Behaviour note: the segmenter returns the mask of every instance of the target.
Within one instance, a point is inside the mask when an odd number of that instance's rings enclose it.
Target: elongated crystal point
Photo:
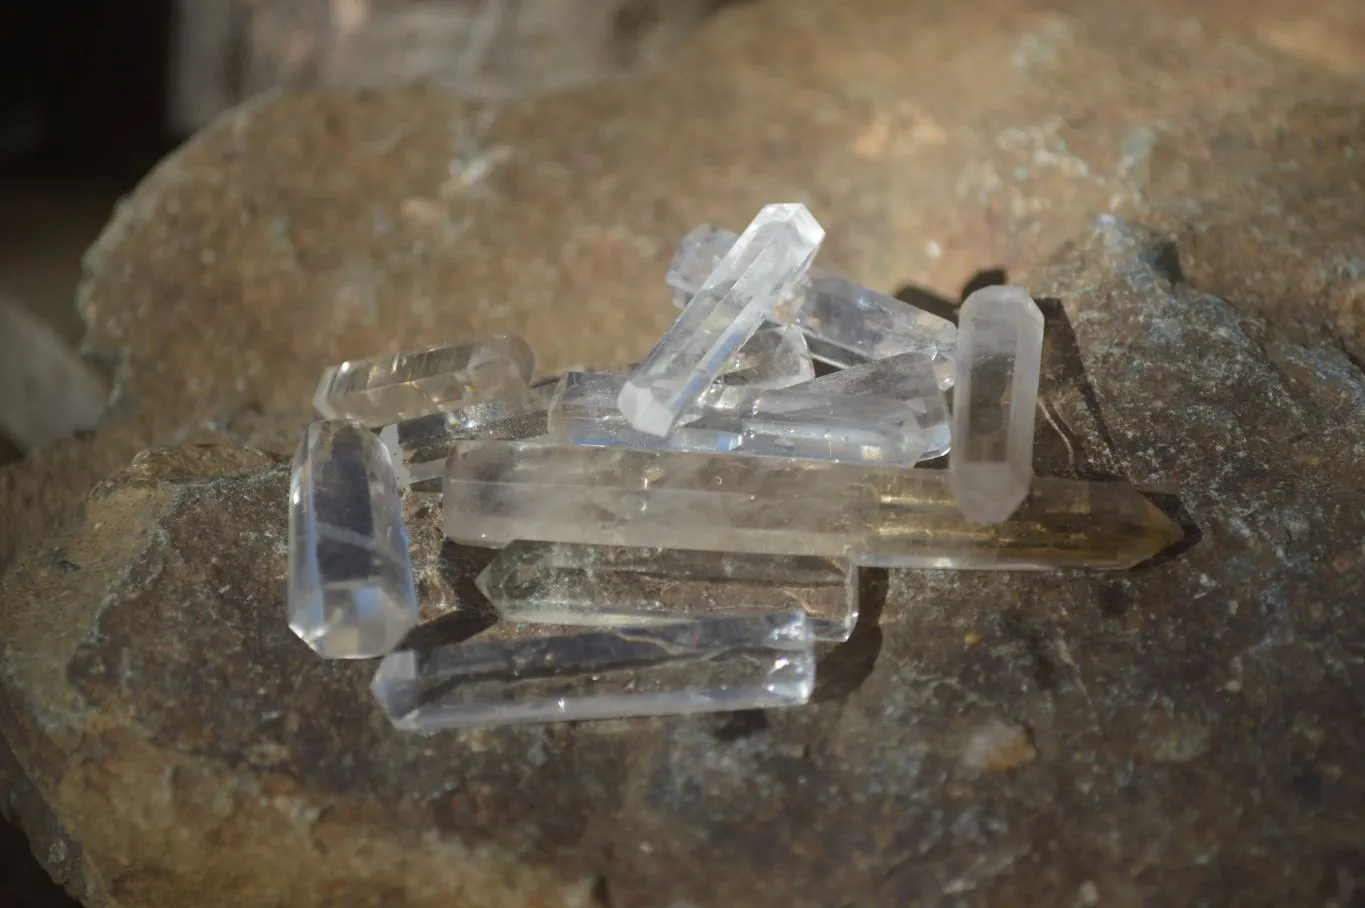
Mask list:
[[[941,388],[951,387],[956,379],[953,363],[958,329],[948,320],[845,279],[816,265],[811,267],[806,280],[797,282],[775,314],[779,317],[788,312],[808,338],[811,355],[815,359],[842,369],[908,352],[927,352],[932,358]],[[737,239],[735,233],[705,223],[689,232],[679,244],[666,278],[674,304],[680,308],[688,303],[716,262],[727,253]]]
[[[912,405],[898,399],[868,395],[822,394],[808,390],[814,383],[773,390],[742,386],[715,385],[681,416],[679,424],[664,438],[635,430],[614,405],[625,379],[606,373],[567,373],[550,407],[547,435],[566,444],[825,460],[841,462],[911,466],[924,456],[925,442],[919,414]]]
[[[931,459],[947,453],[951,444],[950,415],[943,393],[940,387],[934,361],[926,352],[910,352],[834,372],[789,390],[794,393],[820,394],[838,398],[877,399],[902,401],[912,413],[922,439],[923,451],[919,459]]]
[[[631,375],[618,400],[618,407],[637,431],[666,437],[683,412],[719,377],[735,354],[755,333],[809,267],[824,237],[824,231],[803,204],[766,205],[700,286],[673,325]]]
[[[815,638],[827,642],[841,642],[849,638],[858,614],[857,570],[844,560],[813,557],[707,552],[666,549],[516,541],[500,552],[475,581],[506,621],[567,625],[616,626],[651,625],[716,613],[805,611]]]
[[[965,520],[948,485],[947,471],[864,466],[814,461],[570,446],[534,442],[461,442],[447,463],[443,499],[445,533],[459,542],[498,547],[517,539],[852,558],[856,563],[890,567],[978,569],[1127,568],[1150,557],[1180,538],[1183,530],[1128,484],[1038,478],[1022,508],[1008,521],[991,525]]]
[[[972,293],[964,303],[959,317],[958,376],[953,405],[953,445],[949,467],[949,481],[963,513],[974,522],[998,523],[1007,519],[1027,497],[1033,477],[1032,454],[1044,328],[1044,316],[1025,289],[1012,286],[989,286]]]
[[[391,653],[381,661],[370,688],[394,725],[401,730],[430,731],[467,726],[670,715],[800,705],[810,700],[815,670],[812,638],[805,614],[799,610],[773,614],[710,615],[653,626],[605,628],[565,634],[551,627],[503,622],[473,640],[457,643],[435,640]]]
[[[293,462],[290,491],[288,566],[288,608],[290,629],[325,658],[369,658],[392,650],[417,621],[418,613],[400,500],[389,456],[377,438],[357,421],[317,421],[310,426]]]
[[[397,485],[422,492],[439,492],[445,461],[457,441],[477,439],[527,439],[544,435],[547,429],[546,398],[540,391],[533,389],[512,395],[402,421],[382,428],[377,435],[391,456]]]
[[[506,333],[450,346],[435,347],[343,363],[325,369],[315,394],[314,407],[323,418],[353,418],[371,427],[378,427],[469,403],[507,396],[526,390],[536,362],[533,353],[521,338]]]

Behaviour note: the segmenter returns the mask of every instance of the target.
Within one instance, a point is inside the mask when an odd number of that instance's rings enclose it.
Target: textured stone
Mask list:
[[[1363,514],[1355,463],[1365,439],[1365,378],[1338,350],[1297,346],[1233,305],[1180,282],[1171,247],[1133,226],[1107,220],[1080,237],[1049,269],[1026,276],[1049,320],[1042,399],[1054,422],[1039,423],[1038,471],[1117,472],[1170,491],[1196,532],[1193,546],[1141,571],[1100,575],[894,572],[879,593],[874,571],[852,639],[822,658],[812,706],[767,713],[453,733],[431,741],[393,733],[367,690],[373,666],[319,661],[281,625],[287,468],[243,468],[236,453],[154,459],[100,487],[81,521],[9,571],[0,590],[0,697],[7,739],[32,786],[12,789],[60,819],[60,839],[34,820],[41,855],[54,840],[72,843],[57,870],[95,904],[206,905],[401,901],[411,905],[515,906],[582,902],[605,889],[614,905],[902,905],[932,897],[1045,904],[1094,893],[1098,902],[1351,903],[1360,784],[1347,770],[1365,755],[1359,723]],[[490,621],[469,580],[483,568],[479,553],[435,541],[435,511],[413,499],[407,525],[436,550],[413,561],[437,566],[419,588],[472,632]]]
[[[1360,895],[1359,794],[1346,767],[1359,764],[1359,576],[1358,375],[1331,347],[1365,358],[1357,262],[1365,260],[1359,71],[1365,66],[1365,8],[1353,3],[971,0],[910,17],[899,0],[840,2],[734,3],[699,32],[686,53],[647,81],[493,108],[428,89],[279,93],[225,117],[185,144],[128,196],[85,262],[86,347],[114,372],[116,405],[98,435],[70,438],[0,471],[0,558],[13,567],[0,600],[0,708],[11,747],[0,810],[20,819],[47,868],[89,903],[138,905],[547,904],[905,905],[923,902],[1349,904]],[[320,370],[329,363],[500,331],[522,332],[550,369],[603,369],[637,360],[674,316],[667,302],[644,306],[682,233],[703,220],[741,225],[764,202],[803,195],[829,229],[828,267],[884,292],[912,283],[953,299],[978,271],[998,268],[1035,293],[1049,323],[1035,460],[1039,472],[1152,480],[1179,494],[1204,536],[1178,559],[1118,578],[892,574],[885,610],[869,607],[851,642],[823,659],[815,706],[763,716],[465,734],[410,748],[388,740],[364,690],[369,672],[318,662],[282,628],[284,471],[257,494],[241,477],[196,480],[272,460],[259,452],[185,447],[163,474],[164,455],[86,496],[146,446],[221,443],[292,453]],[[437,548],[413,553],[423,614],[465,607],[479,553],[439,544],[439,519],[408,516],[409,531]],[[1179,241],[1138,255],[1082,241],[1054,281],[1035,270],[1042,257],[1104,210],[1137,217]],[[965,773],[963,758],[978,729],[1024,727],[1038,757],[1002,775]],[[63,673],[78,641],[121,677],[84,698],[91,668]],[[232,652],[232,666],[206,658],[193,676],[165,657],[178,646],[185,659]],[[1276,422],[1252,404],[1275,388]]]

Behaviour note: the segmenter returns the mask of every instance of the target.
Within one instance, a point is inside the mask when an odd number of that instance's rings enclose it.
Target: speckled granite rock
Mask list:
[[[84,523],[14,569],[0,587],[4,706],[14,754],[81,854],[94,905],[283,904],[725,906],[971,904],[1347,904],[1365,892],[1359,834],[1365,791],[1352,769],[1365,755],[1359,692],[1365,688],[1365,619],[1359,609],[1365,519],[1355,468],[1365,444],[1365,378],[1337,349],[1298,347],[1237,306],[1182,283],[1174,249],[1143,229],[1105,216],[1029,281],[1054,321],[1044,391],[1054,423],[1039,454],[1052,469],[1124,473],[1167,494],[1198,536],[1193,547],[1124,575],[897,572],[848,644],[826,655],[815,706],[760,714],[469,731],[420,740],[390,731],[366,692],[367,666],[317,661],[282,620],[286,470],[231,451],[152,455],[93,494]],[[483,614],[468,582],[479,566],[474,553],[439,543],[434,510],[414,496],[409,503],[425,600],[476,626]]]

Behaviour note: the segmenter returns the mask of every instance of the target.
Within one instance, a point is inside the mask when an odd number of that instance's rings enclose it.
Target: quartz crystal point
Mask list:
[[[287,603],[291,630],[325,658],[365,658],[381,655],[393,649],[417,621],[418,613],[401,506],[389,456],[375,435],[356,421],[317,421],[309,427],[293,462],[290,490]]]
[[[912,412],[923,439],[924,449],[920,459],[936,458],[948,452],[951,439],[949,411],[938,381],[933,360],[925,353],[913,352],[893,356],[886,359],[833,372],[800,386],[791,388],[790,392],[828,395],[835,397],[873,398],[903,401]]]
[[[810,381],[815,377],[814,364],[804,335],[796,325],[768,324],[759,329],[728,365],[719,380],[726,385],[773,389],[786,387]]]
[[[805,391],[814,383],[777,390],[715,385],[681,416],[682,423],[662,438],[633,429],[614,404],[625,379],[605,373],[567,373],[550,407],[548,434],[563,443],[576,445],[825,460],[842,462],[912,466],[924,456],[925,442],[919,415],[911,405],[895,398],[822,394]]]
[[[954,384],[954,353],[958,329],[948,320],[813,266],[804,280],[797,283],[775,315],[790,314],[808,338],[811,357],[842,369],[907,352],[927,352],[933,359],[940,386],[946,389]],[[737,239],[734,233],[711,225],[701,225],[687,234],[679,244],[666,278],[675,305],[681,308],[687,304],[716,263],[728,252]]]
[[[504,334],[449,346],[430,348],[342,363],[325,369],[314,398],[314,407],[324,418],[351,418],[378,427],[461,405],[515,394],[526,389],[535,365],[534,354],[520,337]]]
[[[1032,452],[1045,318],[1025,289],[1012,286],[989,286],[972,293],[961,307],[958,352],[958,381],[953,395],[953,445],[949,466],[949,482],[963,513],[974,522],[998,523],[1007,519],[1025,500],[1033,480]]]
[[[1145,560],[1181,537],[1182,529],[1128,484],[1038,478],[1020,511],[1004,523],[987,525],[965,520],[949,488],[946,471],[877,467],[810,461],[571,446],[534,442],[460,442],[447,464],[442,497],[446,535],[463,543],[499,547],[518,539],[758,553],[851,557],[856,563],[888,567],[977,569],[1126,568]]]
[[[839,643],[849,638],[858,614],[857,570],[846,561],[828,558],[516,541],[500,552],[475,581],[506,621],[568,625],[613,626],[650,625],[708,614],[743,612],[787,612],[800,607],[806,614],[816,640]]]
[[[725,370],[728,364],[805,273],[824,239],[824,231],[803,204],[766,205],[700,286],[672,326],[630,376],[618,400],[620,410],[637,430],[662,437],[667,435],[682,414]]]
[[[477,439],[527,439],[545,435],[547,426],[546,398],[535,389],[509,396],[410,419],[384,427],[378,434],[393,462],[397,485],[421,492],[439,492],[445,461],[457,441]]]
[[[651,626],[606,628],[568,633],[546,626],[504,623],[466,642],[416,642],[383,658],[370,688],[394,725],[401,730],[430,731],[467,726],[669,715],[800,705],[808,701],[813,688],[815,668],[812,638],[805,614],[799,610],[770,614],[722,614]]]

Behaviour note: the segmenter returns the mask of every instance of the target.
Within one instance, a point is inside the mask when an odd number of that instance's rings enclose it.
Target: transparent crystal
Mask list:
[[[388,453],[376,437],[357,421],[317,421],[309,427],[293,461],[290,490],[287,603],[290,629],[325,658],[368,658],[393,650],[418,617],[408,546],[398,493]]]
[[[521,338],[505,333],[463,343],[346,362],[325,369],[314,397],[314,408],[325,418],[352,418],[372,427],[379,427],[467,403],[503,397],[526,390],[536,362],[533,353]]]
[[[865,466],[814,461],[572,446],[533,442],[460,442],[448,462],[442,496],[446,534],[460,542],[499,547],[517,539],[723,551],[850,557],[857,563],[887,567],[1030,569],[1065,567],[1126,568],[1146,559],[1180,538],[1183,530],[1128,484],[1037,478],[1023,507],[1005,523],[987,525],[965,520],[949,487],[946,471]]]
[[[794,325],[766,324],[740,349],[718,380],[727,385],[774,389],[787,387],[812,380],[815,376],[814,364],[803,333]]]
[[[925,352],[932,357],[941,388],[949,388],[954,384],[954,357],[957,329],[950,321],[812,265],[806,280],[797,283],[776,315],[789,314],[807,336],[811,357],[842,369],[908,352]],[[689,302],[715,262],[725,255],[737,239],[735,233],[705,223],[688,233],[680,242],[666,278],[674,304],[680,308]]]
[[[949,465],[950,485],[964,514],[974,521],[997,523],[1007,519],[1027,497],[1033,477],[1032,452],[1044,329],[1044,316],[1025,289],[1011,286],[989,286],[972,293],[961,307],[958,352],[958,382],[954,392],[953,431],[954,443]]]
[[[773,614],[706,615],[690,620],[640,627],[617,627],[567,633],[545,625],[502,623],[470,641],[451,642],[434,635],[430,641],[415,641],[383,658],[370,688],[397,729],[427,732],[465,726],[670,715],[799,705],[808,701],[813,688],[815,666],[811,633],[805,614],[798,610]]]
[[[871,396],[827,395],[805,391],[812,383],[778,390],[716,384],[680,417],[680,424],[663,438],[635,430],[614,405],[625,379],[605,373],[567,373],[550,406],[547,433],[565,444],[658,450],[741,454],[755,456],[807,458],[843,462],[911,466],[924,456],[925,442],[916,409],[901,400]]]
[[[755,612],[786,612],[800,607],[806,614],[816,640],[839,643],[849,638],[858,614],[857,570],[846,561],[829,558],[517,541],[501,551],[475,581],[505,620],[545,624],[604,626],[645,625],[714,613]]]
[[[803,204],[766,205],[698,289],[676,321],[634,371],[619,397],[619,408],[637,430],[662,437],[668,434],[681,415],[722,373],[737,351],[749,340],[811,264],[825,233]]]
[[[911,409],[923,440],[924,448],[921,459],[935,458],[949,452],[951,438],[949,411],[935,371],[933,360],[925,353],[913,352],[893,356],[876,362],[854,366],[828,374],[803,385],[791,388],[792,392],[819,393],[833,396],[875,398],[901,401]]]
[[[399,487],[410,487],[419,492],[439,492],[445,461],[457,441],[476,439],[527,439],[544,435],[547,430],[546,399],[537,388],[512,395],[406,420],[382,428],[377,434],[393,461],[395,477]]]

